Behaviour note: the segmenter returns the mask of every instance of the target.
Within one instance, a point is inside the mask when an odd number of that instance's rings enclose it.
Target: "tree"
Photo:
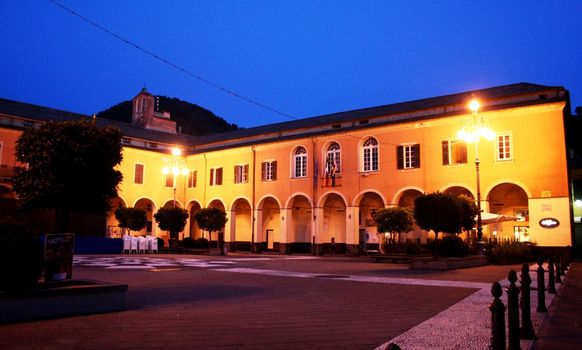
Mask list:
[[[400,234],[403,232],[407,232],[412,229],[413,217],[410,209],[401,207],[393,207],[391,208],[383,208],[376,211],[375,220],[377,224],[377,228],[379,232],[388,233],[390,234],[392,240],[394,235],[398,234],[399,240],[400,242]]]
[[[217,231],[223,228],[228,220],[225,212],[217,208],[202,208],[194,217],[198,225],[201,229],[209,232],[210,233],[213,231]]]
[[[178,236],[178,232],[183,231],[189,216],[187,210],[180,208],[176,207],[174,208],[162,208],[158,210],[154,217],[160,228],[160,229],[164,230],[169,231],[170,235],[170,240],[175,247]]]
[[[119,208],[115,210],[115,216],[119,223],[120,227],[128,229],[130,234],[131,230],[138,231],[146,227],[147,223],[147,217],[145,209],[135,208]]]
[[[14,185],[14,189],[18,195],[20,207],[33,209],[40,208],[56,209],[56,230],[64,233],[68,228],[71,210],[90,213],[105,213],[109,208],[109,200],[117,196],[117,187],[122,179],[122,173],[114,168],[122,161],[121,133],[118,128],[110,126],[98,127],[94,120],[82,119],[81,120],[60,122],[48,122],[37,128],[27,128],[16,142],[16,160],[28,166],[17,169]]]
[[[475,215],[477,215],[477,207],[472,201],[465,197],[461,197],[451,194],[437,192],[420,196],[415,199],[414,217],[418,225],[423,229],[428,231],[433,229],[437,241],[439,232],[455,235],[459,233],[464,229],[471,229],[475,224]]]

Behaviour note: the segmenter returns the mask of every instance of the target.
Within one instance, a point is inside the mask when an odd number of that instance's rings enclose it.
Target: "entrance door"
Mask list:
[[[273,250],[274,248],[274,230],[272,229],[267,229],[266,232],[267,250]]]

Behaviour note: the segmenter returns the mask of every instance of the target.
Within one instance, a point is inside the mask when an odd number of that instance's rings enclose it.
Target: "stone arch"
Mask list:
[[[407,188],[409,189],[404,189],[399,192],[395,198],[396,199],[395,202],[398,206],[403,207],[413,208],[414,206],[414,199],[423,194],[423,193],[424,192],[417,188]]]
[[[356,204],[357,213],[356,213],[358,228],[358,241],[360,245],[367,244],[375,245],[379,244],[379,239],[377,229],[377,225],[374,220],[375,212],[379,209],[385,208],[386,202],[381,193],[374,191],[367,191],[358,195],[358,202]],[[375,246],[371,248],[377,248]]]
[[[369,194],[374,194],[378,196],[381,200],[384,206],[386,206],[387,202],[385,196],[379,191],[371,189],[367,189],[362,191],[355,196],[352,203],[352,206],[359,206],[364,196],[368,195]]]
[[[192,201],[188,204],[189,220],[188,226],[189,230],[189,234],[192,239],[195,239],[203,237],[201,229],[198,226],[196,221],[194,217],[201,209],[201,204],[196,201]]]
[[[333,192],[327,194],[322,198],[323,214],[323,227],[319,239],[320,242],[324,243],[331,242],[332,237],[335,239],[337,252],[341,253],[346,251],[346,217],[347,213],[346,208],[346,202],[344,197],[337,193]]]
[[[143,197],[139,199],[134,203],[133,208],[140,208],[146,210],[146,214],[147,222],[146,228],[139,231],[138,235],[156,235],[156,229],[153,222],[154,220],[153,216],[157,209],[155,203],[151,199]]]
[[[175,207],[177,208],[181,208],[183,207],[181,202],[177,200],[167,200],[162,207],[165,208],[171,208]]]
[[[287,242],[291,245],[288,251],[291,252],[309,252],[311,248],[312,238],[312,233],[313,211],[311,200],[305,195],[301,194],[297,194],[289,199],[287,221]]]
[[[463,195],[469,198],[474,200],[476,198],[473,194],[469,189],[464,186],[460,185],[454,185],[446,188],[442,190],[443,193],[452,194],[458,196]]]
[[[257,219],[258,223],[257,238],[256,240],[259,245],[259,250],[279,250],[280,237],[281,233],[281,209],[280,204],[276,197],[272,196],[266,196],[260,199],[258,204]]]
[[[253,221],[252,208],[248,200],[244,198],[238,198],[233,203],[231,207],[231,221],[232,219],[231,227],[235,230],[232,234],[235,245],[234,244],[233,250],[238,250],[251,251],[251,245],[254,240],[252,236],[252,227]]]
[[[529,234],[525,231],[515,230],[515,227],[529,227],[529,204],[528,206],[529,196],[525,189],[518,185],[513,183],[506,182],[498,184],[489,191],[487,195],[488,207],[488,211],[494,214],[513,216],[518,217],[518,221],[501,222],[488,225],[489,237],[493,236],[497,238],[506,239],[517,239],[523,241],[529,241]]]

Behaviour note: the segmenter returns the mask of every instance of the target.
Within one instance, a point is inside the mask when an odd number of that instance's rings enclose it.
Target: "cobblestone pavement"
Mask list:
[[[373,349],[429,320],[490,286],[492,282],[505,278],[511,266],[491,266],[451,271],[412,271],[404,265],[376,264],[360,259],[337,257],[233,255],[226,257],[158,256],[82,256],[76,258],[74,277],[128,284],[128,311],[13,324],[0,325],[0,349],[312,349]],[[488,300],[474,317],[488,319]],[[425,337],[442,337],[447,335],[432,333]]]

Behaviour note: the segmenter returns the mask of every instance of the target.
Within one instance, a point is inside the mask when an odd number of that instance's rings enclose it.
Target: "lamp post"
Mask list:
[[[185,164],[184,160],[181,156],[181,150],[178,148],[172,148],[172,158],[166,161],[166,166],[162,169],[162,173],[167,176],[171,172],[173,176],[173,182],[172,180],[173,190],[173,207],[176,208],[176,188],[177,176],[181,174],[182,175],[187,176],[189,171]]]
[[[457,137],[467,143],[475,143],[475,161],[477,188],[477,205],[478,209],[477,220],[477,240],[478,250],[480,253],[484,253],[484,243],[482,239],[482,230],[483,232],[482,221],[481,196],[480,189],[480,170],[479,147],[479,142],[481,138],[491,141],[495,138],[495,134],[489,127],[487,122],[482,115],[479,115],[480,102],[473,97],[468,106],[472,113],[472,118],[464,121],[463,128],[458,132]]]

